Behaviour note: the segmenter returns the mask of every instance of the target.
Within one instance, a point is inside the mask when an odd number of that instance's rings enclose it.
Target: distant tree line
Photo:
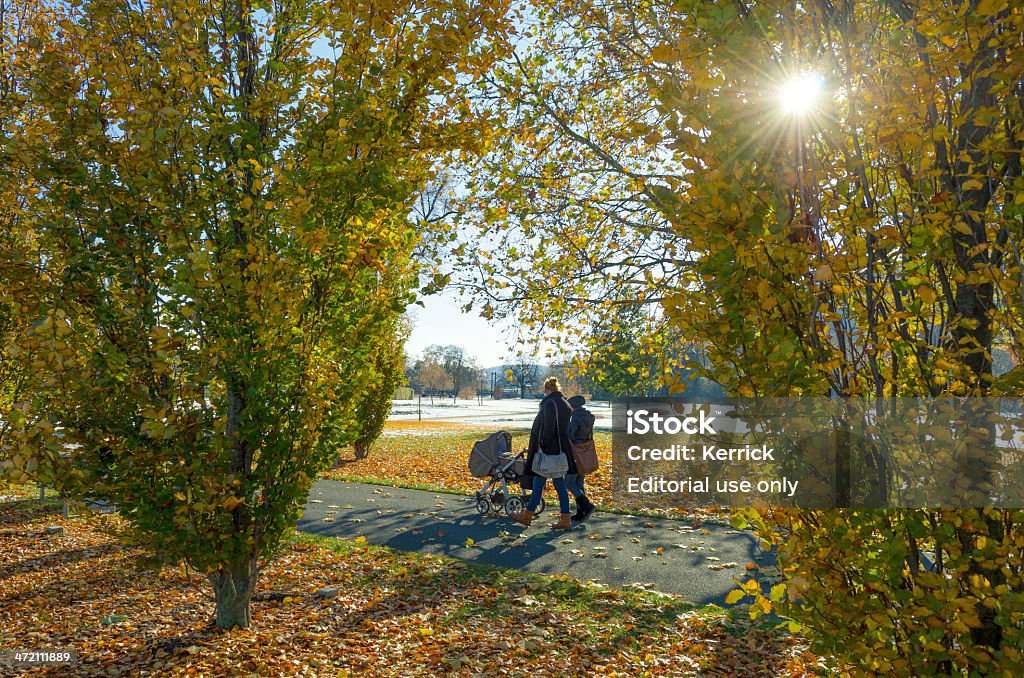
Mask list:
[[[412,395],[428,397],[471,398],[481,395],[497,398],[533,398],[542,396],[542,382],[549,376],[557,377],[566,395],[583,394],[589,399],[612,400],[620,398],[669,396],[669,389],[658,379],[669,364],[678,381],[687,383],[686,398],[702,401],[721,397],[723,393],[719,385],[695,373],[704,357],[699,346],[666,334],[659,339],[660,353],[647,349],[641,334],[665,330],[642,322],[636,317],[624,317],[594,329],[588,345],[594,347],[585,354],[544,364],[525,354],[512,355],[504,364],[484,367],[462,347],[455,345],[431,345],[418,357],[406,359],[405,378]],[[666,351],[672,358],[672,363],[665,360]]]
[[[414,393],[421,395],[456,397],[475,397],[484,382],[483,373],[476,358],[468,354],[464,348],[454,345],[430,345],[415,361],[407,361],[406,370],[406,378]]]

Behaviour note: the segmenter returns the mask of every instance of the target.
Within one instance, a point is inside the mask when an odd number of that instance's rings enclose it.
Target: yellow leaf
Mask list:
[[[354,543],[362,545],[367,543],[365,536],[360,536],[354,539]]]
[[[669,44],[663,44],[654,48],[651,53],[651,58],[655,61],[666,63],[671,63],[677,60],[676,53],[674,49]]]
[[[741,590],[737,589],[729,592],[725,599],[725,604],[734,604],[743,598],[746,594]]]
[[[432,628],[428,627],[422,627],[418,630],[420,634],[425,637],[429,637],[433,636],[435,632]]]
[[[953,620],[950,624],[950,629],[955,632],[959,634],[965,634],[970,632],[970,627],[965,624],[959,620]]]
[[[971,179],[966,181],[962,185],[962,190],[966,191],[973,190],[980,190],[983,186],[982,182],[976,179]]]
[[[923,284],[917,288],[917,295],[924,303],[929,304],[933,303],[936,299],[936,294],[930,286]]]
[[[243,209],[248,210],[252,207],[253,203],[252,199],[247,196],[241,200],[240,205]]]
[[[967,235],[971,235],[974,233],[969,226],[965,222],[961,221],[956,221],[953,225],[953,229],[960,233]]]
[[[185,502],[186,500],[186,496],[182,493],[178,492],[173,494],[174,498],[181,502]]]
[[[232,510],[236,507],[245,501],[237,497],[231,496],[226,499],[222,502],[221,506],[227,510]]]
[[[475,547],[476,545],[475,541],[471,538],[467,537],[465,541],[465,546],[469,548]]]
[[[996,15],[1006,7],[1006,0],[980,0],[974,11],[978,16],[987,17],[991,17]]]

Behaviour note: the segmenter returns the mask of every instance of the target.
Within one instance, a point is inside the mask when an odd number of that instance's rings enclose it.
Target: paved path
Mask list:
[[[746,563],[754,562],[764,566],[774,564],[770,556],[761,552],[752,533],[716,525],[692,526],[686,522],[596,512],[583,526],[566,532],[547,529],[557,507],[549,508],[526,530],[506,517],[488,517],[477,514],[473,497],[320,479],[314,485],[297,528],[306,532],[349,539],[363,536],[371,543],[403,550],[446,555],[466,560],[546,574],[566,573],[581,580],[596,580],[616,588],[639,585],[652,590],[674,593],[695,604],[722,603],[727,592],[735,587],[734,578],[747,579]],[[465,545],[470,538],[475,546]]]

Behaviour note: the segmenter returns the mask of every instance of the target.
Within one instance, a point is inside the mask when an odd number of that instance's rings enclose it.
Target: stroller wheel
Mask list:
[[[514,513],[518,513],[524,511],[526,507],[526,504],[523,498],[518,496],[511,496],[504,502],[504,509],[507,516],[511,517]]]
[[[543,497],[541,497],[540,502],[536,511],[535,510],[535,515],[539,515],[542,514],[546,507],[546,503]]]
[[[485,497],[478,497],[476,503],[476,508],[479,514],[484,515],[490,512],[491,508],[490,501]]]

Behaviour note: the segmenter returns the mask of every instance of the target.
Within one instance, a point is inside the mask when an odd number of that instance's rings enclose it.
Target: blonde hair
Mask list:
[[[549,377],[545,379],[543,386],[544,390],[553,392],[556,391],[561,391],[561,387],[556,377]]]

